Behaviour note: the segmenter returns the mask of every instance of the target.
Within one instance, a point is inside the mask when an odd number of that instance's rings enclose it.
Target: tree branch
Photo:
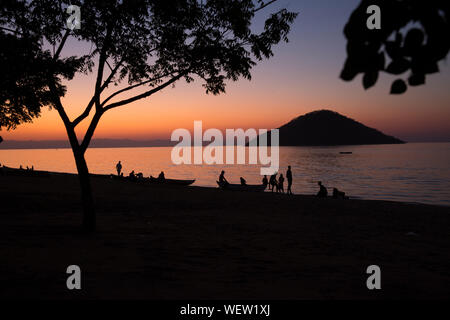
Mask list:
[[[155,78],[149,79],[145,81],[132,85],[117,91],[112,94],[104,100],[101,104],[102,107],[109,101],[116,96],[122,93],[136,88],[140,86],[144,85],[153,81],[155,81],[168,76],[171,75],[172,75],[172,73],[168,73],[163,75],[162,75]]]
[[[272,0],[268,2],[264,4],[263,4],[259,7],[252,12],[254,13],[263,9],[268,6],[277,1],[278,0]]]
[[[95,86],[94,101],[97,110],[101,109],[100,108],[100,96],[102,85],[104,68],[107,58],[107,48],[109,44],[110,37],[112,33],[112,28],[108,22],[108,24],[106,34],[103,45],[100,51],[99,59],[99,63],[96,82]]]
[[[88,147],[93,136],[95,130],[98,124],[100,119],[104,112],[105,111],[98,109],[100,110],[97,110],[86,132],[82,142],[80,146],[80,150],[82,154],[84,154]]]
[[[72,123],[74,127],[76,126],[88,116],[97,98],[95,94],[94,94],[82,114],[75,119]],[[122,64],[123,60],[118,62],[108,77],[102,85],[100,89],[99,93],[103,92],[103,91],[109,84]]]
[[[53,59],[56,61],[58,59],[61,52],[63,48],[66,41],[70,34],[70,30],[68,28],[65,33],[58,48],[55,54],[54,55]]]
[[[0,25],[0,29],[1,29],[17,34],[23,34],[22,32],[5,27],[1,26]]]
[[[115,108],[123,105],[128,104],[147,97],[165,88],[171,84],[175,82],[188,73],[186,72],[179,74],[161,85],[148,91],[134,97],[110,104],[103,108],[104,112],[113,108]]]
[[[55,108],[57,110],[59,115],[63,122],[66,129],[66,131],[68,135],[69,141],[74,152],[78,152],[79,150],[79,143],[75,132],[71,122],[70,121],[65,110],[57,93],[56,87],[50,76],[49,77],[49,88],[52,95]]]

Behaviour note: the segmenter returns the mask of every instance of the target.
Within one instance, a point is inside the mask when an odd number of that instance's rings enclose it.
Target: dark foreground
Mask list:
[[[310,196],[287,196],[271,194],[229,192],[206,188],[188,187],[147,186],[101,178],[92,178],[98,211],[98,231],[93,235],[82,234],[78,228],[81,222],[78,180],[72,174],[46,177],[0,176],[0,298],[112,298],[167,299],[283,299],[450,298],[450,208],[379,201],[317,199]],[[80,265],[82,272],[82,290],[69,291],[66,287],[66,268],[70,265]],[[366,267],[379,264],[382,274],[380,291],[369,291],[366,286]]]

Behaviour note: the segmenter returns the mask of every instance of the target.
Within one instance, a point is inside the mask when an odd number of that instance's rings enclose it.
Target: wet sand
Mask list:
[[[145,185],[96,177],[92,178],[97,211],[98,231],[92,235],[80,233],[81,211],[78,181],[76,175],[51,175],[45,176],[0,176],[0,298],[69,299],[73,298],[106,299],[360,299],[450,298],[450,207],[444,207],[383,201],[321,199],[302,195],[289,196],[266,193],[229,192],[211,188]],[[80,265],[82,272],[82,290],[69,292],[66,287],[66,267],[73,264]],[[369,291],[366,286],[366,267],[379,264],[382,274],[380,291]]]

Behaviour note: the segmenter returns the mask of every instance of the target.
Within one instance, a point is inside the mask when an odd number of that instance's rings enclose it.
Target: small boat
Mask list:
[[[216,181],[219,187],[220,188],[225,190],[240,191],[260,192],[262,192],[266,189],[266,185],[251,185],[231,184],[225,184],[221,183],[218,181]]]
[[[340,152],[340,154],[352,154],[352,152]]]
[[[157,178],[151,176],[150,178],[146,179],[144,179],[151,183],[155,183],[173,185],[187,186],[193,184],[195,181],[195,179],[189,180],[170,179],[167,179],[161,180]]]

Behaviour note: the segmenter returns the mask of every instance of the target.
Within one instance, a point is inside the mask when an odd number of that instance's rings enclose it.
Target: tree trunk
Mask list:
[[[89,173],[86,161],[85,162],[84,154],[80,152],[74,151],[75,158],[78,174],[81,190],[82,199],[83,215],[83,220],[82,224],[83,228],[86,232],[91,232],[95,231],[96,225],[96,219],[95,210],[92,192]]]

